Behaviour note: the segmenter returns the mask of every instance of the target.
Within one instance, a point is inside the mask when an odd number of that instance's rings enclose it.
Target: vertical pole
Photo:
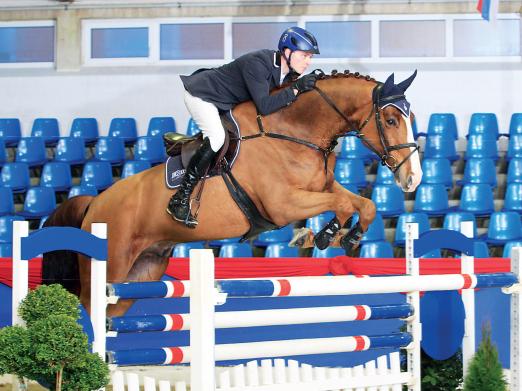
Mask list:
[[[469,289],[462,289],[462,293],[461,295],[465,310],[464,329],[464,335],[462,343],[463,365],[463,376],[466,376],[469,363],[475,352],[475,345],[476,341],[475,332],[475,292],[473,287]],[[475,265],[474,256],[470,256],[463,253],[461,255],[461,273],[470,275],[475,274]],[[460,233],[472,239],[474,234],[473,229],[473,222],[468,221],[461,222]]]
[[[214,287],[214,258],[212,250],[204,250],[192,249],[190,252],[190,314],[191,320],[190,333],[191,391],[215,391],[215,340],[214,317],[216,297],[216,291]]]
[[[522,339],[521,341],[522,329],[521,315],[522,313],[522,303],[519,290],[514,290],[511,295],[511,306],[510,329],[510,373],[511,377],[510,386],[510,390],[518,390],[522,389],[522,381],[521,377],[522,371],[522,361],[521,357],[522,353]],[[521,277],[522,253],[522,247],[515,247],[511,253],[511,272],[517,276],[519,282],[518,285],[518,289],[520,289]]]
[[[94,337],[92,348],[94,353],[98,353],[104,361],[105,360],[106,346],[106,305],[107,307],[106,296],[107,264],[106,259],[99,260],[92,258],[91,261],[91,305],[90,314]],[[91,226],[91,233],[98,238],[107,240],[107,227],[106,223],[93,223]]]
[[[422,338],[422,325],[420,322],[420,295],[419,291],[407,292],[407,302],[413,306],[414,310],[414,314],[411,320],[407,324],[407,331],[411,334],[413,339],[412,343],[407,350],[407,363],[408,371],[412,377],[412,383],[408,384],[408,391],[421,391],[421,354],[420,345]],[[412,276],[420,276],[419,259],[414,257],[414,250],[415,240],[418,239],[418,223],[406,223],[406,273]]]
[[[22,259],[21,255],[22,251],[22,238],[28,237],[29,233],[29,223],[26,221],[13,221],[12,273],[12,325],[23,325],[23,321],[18,315],[18,309],[21,302],[28,294],[28,260]]]

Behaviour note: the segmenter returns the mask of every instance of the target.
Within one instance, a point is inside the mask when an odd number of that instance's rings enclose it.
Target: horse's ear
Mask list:
[[[403,93],[407,90],[415,78],[417,74],[417,70],[415,70],[413,74],[408,78],[397,85]]]
[[[394,85],[394,73],[392,73],[387,79],[384,84],[382,88],[382,91],[390,91],[393,89]]]

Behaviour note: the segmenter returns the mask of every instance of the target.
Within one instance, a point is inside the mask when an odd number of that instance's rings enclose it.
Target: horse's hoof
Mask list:
[[[363,231],[358,221],[355,226],[351,228],[349,232],[341,238],[340,242],[341,246],[345,251],[346,255],[350,255],[351,251],[352,251],[358,247],[363,236]]]
[[[315,246],[321,250],[326,249],[334,239],[336,234],[341,228],[339,220],[335,216],[326,226],[322,228],[320,232],[315,235],[314,242]]]

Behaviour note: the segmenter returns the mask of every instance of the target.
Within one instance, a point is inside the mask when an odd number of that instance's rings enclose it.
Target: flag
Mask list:
[[[499,4],[499,0],[479,0],[477,5],[477,9],[481,14],[482,18],[489,21],[494,20],[496,19],[498,12]]]

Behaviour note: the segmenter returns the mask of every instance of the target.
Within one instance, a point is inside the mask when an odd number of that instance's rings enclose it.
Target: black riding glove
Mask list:
[[[292,86],[293,88],[297,90],[299,94],[312,90],[315,86],[317,79],[317,75],[312,73],[303,76],[296,80]]]

